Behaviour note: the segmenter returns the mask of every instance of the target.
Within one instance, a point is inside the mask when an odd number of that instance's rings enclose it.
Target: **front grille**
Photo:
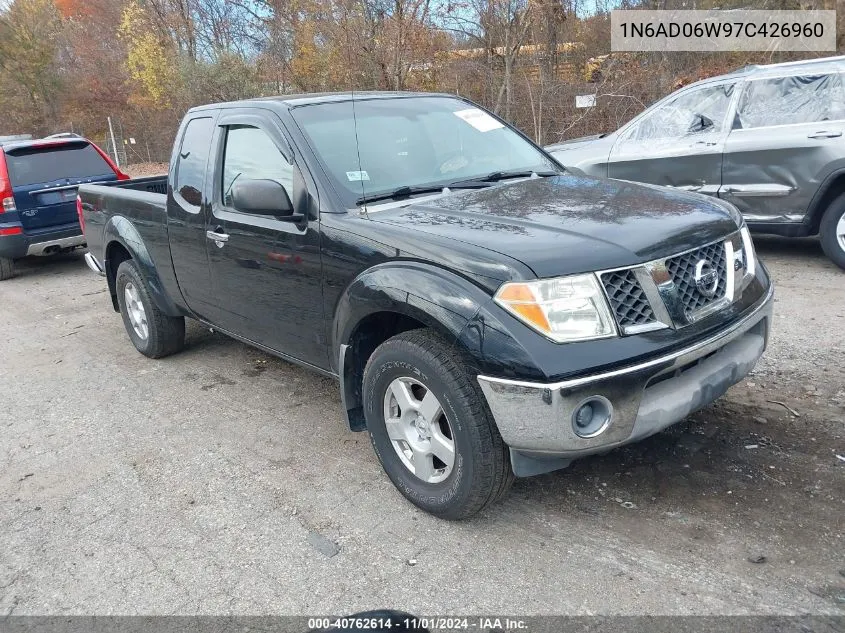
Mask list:
[[[666,260],[666,267],[678,290],[678,296],[688,316],[725,297],[727,282],[725,248],[723,242],[719,242]],[[714,295],[710,297],[706,296],[696,285],[695,276],[696,265],[703,259],[711,269],[715,270],[718,276],[718,284]]]
[[[631,269],[606,273],[600,276],[616,318],[618,325],[622,328],[653,323],[656,319],[645,293]]]

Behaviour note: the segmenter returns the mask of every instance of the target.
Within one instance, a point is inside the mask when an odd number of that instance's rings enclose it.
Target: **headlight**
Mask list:
[[[746,275],[750,277],[754,276],[756,272],[756,257],[752,239],[748,227],[744,224],[740,230],[743,247],[745,262]]]
[[[527,282],[510,282],[501,286],[494,297],[496,303],[529,326],[556,342],[568,342],[608,337],[616,335],[614,322],[601,288],[595,276],[591,274],[580,275]]]

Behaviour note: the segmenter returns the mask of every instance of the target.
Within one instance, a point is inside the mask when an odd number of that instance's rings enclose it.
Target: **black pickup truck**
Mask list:
[[[725,201],[660,187],[594,178],[566,170],[521,133],[471,102],[445,94],[360,93],[280,97],[205,106],[190,110],[180,126],[167,178],[79,187],[79,207],[89,248],[88,265],[106,277],[113,302],[136,349],[155,359],[181,350],[187,316],[244,342],[339,380],[344,412],[351,431],[367,431],[384,470],[402,494],[419,507],[445,519],[467,518],[502,496],[515,476],[529,476],[565,467],[575,458],[598,453],[654,434],[709,403],[749,373],[765,349],[771,320],[773,288],[737,210]]]

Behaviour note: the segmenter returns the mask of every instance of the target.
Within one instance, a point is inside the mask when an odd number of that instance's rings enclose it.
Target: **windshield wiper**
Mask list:
[[[541,177],[548,177],[560,175],[560,172],[550,170],[546,171],[522,170],[518,171],[496,171],[482,177],[468,179],[454,182],[449,184],[450,187],[466,186],[475,183],[493,183],[508,179],[521,178],[526,178],[534,176]]]
[[[400,200],[417,194],[441,192],[446,185],[430,186],[402,186],[388,192],[377,193],[360,197],[356,200],[356,204],[360,204],[385,200]]]
[[[560,175],[561,172],[553,171],[542,171],[523,170],[519,171],[496,171],[482,177],[461,180],[445,184],[410,186],[402,186],[390,191],[361,196],[355,201],[358,205],[386,200],[402,200],[418,194],[433,193],[441,192],[446,189],[471,189],[485,187],[498,181],[515,178],[525,178],[534,176],[545,177]]]
[[[429,193],[440,193],[447,189],[472,188],[476,188],[483,186],[476,181],[468,181],[465,183],[454,183],[434,185],[402,186],[391,191],[371,194],[360,197],[355,201],[357,205],[385,200],[400,200],[408,198],[413,195]]]

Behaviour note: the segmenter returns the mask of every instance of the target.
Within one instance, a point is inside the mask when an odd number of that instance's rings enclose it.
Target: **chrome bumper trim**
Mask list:
[[[599,374],[548,384],[537,383],[482,376],[477,377],[480,381],[521,387],[553,389],[565,389],[634,372],[664,364],[713,346],[725,342],[728,337],[740,330],[749,322],[755,319],[769,304],[774,294],[773,286],[770,286],[767,294],[754,311],[728,329],[717,334],[688,348],[631,367]]]
[[[548,384],[482,376],[477,377],[503,439],[513,449],[575,457],[598,452],[642,438],[684,418],[688,414],[721,396],[728,387],[742,379],[752,369],[763,352],[771,318],[773,290],[772,286],[750,314],[728,328],[687,348],[629,367]],[[582,438],[575,434],[570,421],[577,404],[592,395],[607,398],[613,405],[613,419],[606,431],[592,438]],[[671,398],[672,387],[687,399],[679,400]]]
[[[70,237],[30,244],[27,250],[27,256],[38,255],[42,255],[46,250],[56,248],[60,250],[79,246],[83,246],[87,243],[84,235],[79,235]]]
[[[105,272],[102,267],[93,255],[89,252],[85,254],[84,258],[87,265],[92,271],[102,276],[105,276]]]

